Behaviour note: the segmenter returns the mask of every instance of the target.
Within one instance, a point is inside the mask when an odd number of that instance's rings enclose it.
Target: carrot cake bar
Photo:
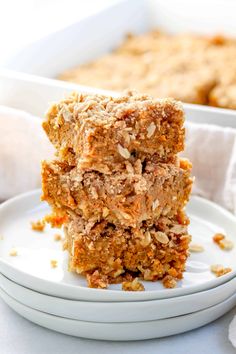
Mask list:
[[[169,275],[176,279],[182,278],[188,253],[188,246],[191,238],[187,231],[186,218],[175,216],[175,218],[160,217],[155,223],[151,222],[143,222],[141,226],[137,228],[122,228],[103,220],[98,223],[88,223],[83,219],[78,217],[74,218],[65,226],[66,242],[65,246],[69,253],[69,270],[86,275],[91,283],[91,276],[95,276],[99,286],[100,281],[106,286],[110,283],[115,283],[123,281],[127,276],[132,277],[139,277],[145,280],[155,281],[164,278]]]
[[[155,164],[148,162],[143,166],[138,159],[135,168],[128,164],[126,170],[115,172],[111,174],[102,174],[96,171],[82,171],[77,167],[71,167],[68,163],[59,161],[47,162],[43,162],[42,167],[42,182],[43,194],[42,198],[48,202],[55,210],[59,209],[63,212],[68,213],[72,212],[88,220],[99,221],[103,219],[109,222],[134,227],[138,225],[144,220],[157,219],[161,215],[167,215],[171,217],[184,207],[188,200],[192,182],[190,177],[191,165],[180,159],[179,165],[159,163]]]
[[[184,142],[184,114],[181,104],[171,99],[157,100],[145,95],[130,94],[117,98],[95,95],[74,94],[51,107],[44,122],[43,127],[49,138],[56,148],[60,158],[67,161],[72,165],[76,165],[82,170],[95,170],[104,173],[111,173],[112,171],[125,168],[125,163],[129,161],[132,165],[138,158],[142,162],[147,159],[153,159],[159,162],[174,162],[177,153],[183,150]]]

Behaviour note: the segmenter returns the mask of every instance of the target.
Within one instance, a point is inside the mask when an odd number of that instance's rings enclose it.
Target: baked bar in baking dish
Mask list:
[[[207,36],[192,34],[178,34],[172,35],[155,30],[141,35],[128,35],[122,44],[115,51],[93,61],[71,69],[61,74],[59,78],[63,80],[75,82],[83,85],[117,91],[134,88],[141,92],[145,92],[156,97],[171,97],[184,102],[236,109],[236,92],[235,88],[236,82],[236,40],[232,38],[226,38],[222,36]]]

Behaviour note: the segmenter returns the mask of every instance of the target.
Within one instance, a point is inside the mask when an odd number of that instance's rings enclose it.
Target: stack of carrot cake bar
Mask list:
[[[54,226],[64,225],[66,240],[65,246],[69,253],[69,270],[86,276],[90,287],[106,288],[109,283],[123,282],[123,290],[143,290],[143,286],[136,278],[153,281],[161,279],[166,287],[173,287],[182,276],[188,254],[188,247],[190,239],[187,228],[189,222],[184,210],[190,194],[192,182],[190,175],[191,165],[187,160],[178,158],[178,153],[183,150],[185,133],[184,128],[184,114],[181,104],[171,99],[154,99],[148,96],[128,93],[122,97],[114,98],[101,95],[74,94],[51,107],[43,124],[43,128],[56,149],[56,160],[42,162],[42,182],[43,192],[42,199],[47,201],[52,207],[52,214],[46,218]]]

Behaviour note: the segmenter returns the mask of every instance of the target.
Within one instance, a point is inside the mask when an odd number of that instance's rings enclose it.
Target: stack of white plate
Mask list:
[[[236,247],[230,251],[222,251],[212,240],[212,236],[218,232],[223,232],[234,241],[236,233],[236,219],[227,211],[212,203],[197,197],[192,197],[187,209],[191,221],[190,232],[193,237],[193,242],[204,246],[204,251],[200,253],[193,253],[189,258],[184,278],[175,289],[164,289],[160,282],[143,282],[146,290],[142,292],[125,292],[121,290],[121,285],[112,285],[108,290],[93,289],[87,288],[85,279],[81,276],[69,273],[67,269],[67,253],[62,251],[61,241],[56,242],[53,237],[58,230],[48,228],[42,233],[31,230],[30,223],[39,219],[49,212],[48,206],[40,202],[40,191],[35,191],[10,200],[0,206],[0,294],[4,301],[17,312],[31,321],[50,329],[71,335],[95,339],[114,340],[137,340],[155,338],[179,333],[199,327],[217,319],[236,305]],[[212,264],[221,264],[226,267],[232,267],[232,272],[218,278],[209,270]],[[58,264],[56,268],[51,268],[51,260],[57,260]],[[14,247],[15,253],[11,252]]]

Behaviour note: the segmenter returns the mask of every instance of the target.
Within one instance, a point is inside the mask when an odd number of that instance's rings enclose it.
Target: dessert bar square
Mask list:
[[[189,198],[192,184],[192,180],[190,176],[191,166],[186,160],[180,160],[178,165],[174,164],[155,163],[147,162],[142,165],[141,161],[137,160],[133,168],[128,161],[125,170],[110,174],[102,174],[96,171],[82,171],[77,167],[72,167],[67,163],[58,161],[48,162],[43,162],[42,167],[42,182],[43,194],[42,198],[48,202],[55,210],[58,209],[65,213],[72,213],[91,221],[98,221],[104,219],[110,222],[122,225],[135,227],[145,220],[156,219],[162,215],[174,216],[179,210],[183,209]]]
[[[188,234],[187,229],[187,218],[180,214],[174,218],[160,217],[157,222],[145,222],[138,228],[121,228],[104,220],[98,223],[88,223],[82,218],[77,217],[71,220],[65,227],[66,241],[65,246],[69,253],[69,270],[82,274],[87,275],[90,287],[105,287],[110,283],[116,283],[128,278],[139,277],[145,280],[155,281],[166,277],[170,277],[181,280],[188,254],[188,246],[191,238]]]
[[[138,159],[142,160],[152,160],[160,162],[175,162],[177,152],[183,151],[184,143],[184,112],[180,103],[170,99],[154,99],[145,95],[136,95],[131,93],[118,98],[114,98],[98,95],[90,95],[74,94],[51,107],[44,122],[43,127],[49,138],[56,148],[59,158],[67,162],[71,165],[77,165],[81,170],[94,170],[104,173],[108,173],[125,168],[125,162],[128,161],[132,164]]]

